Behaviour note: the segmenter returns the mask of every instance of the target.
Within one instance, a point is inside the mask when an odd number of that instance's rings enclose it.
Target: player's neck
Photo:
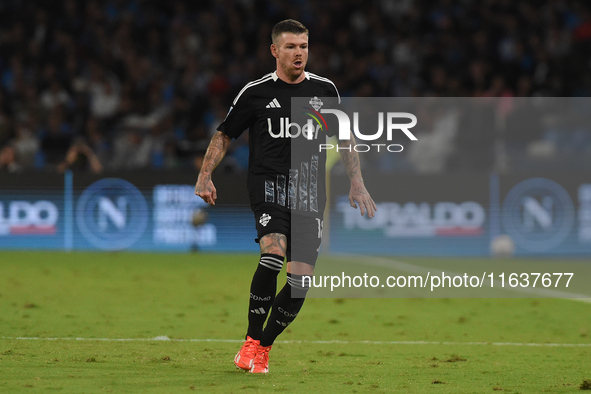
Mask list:
[[[298,76],[294,79],[293,78],[292,80],[293,76],[287,74],[284,70],[277,66],[276,73],[279,79],[286,83],[291,84],[297,84],[301,82],[305,79],[305,73],[304,71]]]

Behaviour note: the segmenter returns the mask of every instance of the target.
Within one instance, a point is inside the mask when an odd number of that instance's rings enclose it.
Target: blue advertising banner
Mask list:
[[[498,221],[500,230],[515,243],[515,252],[519,255],[563,255],[580,256],[591,255],[590,219],[591,203],[591,174],[546,174],[542,176],[525,177],[516,175],[500,177],[499,188],[500,203]]]
[[[466,174],[427,176],[395,175],[397,174],[370,174],[364,179],[379,209],[373,219],[360,216],[359,211],[351,208],[348,199],[348,179],[336,176],[331,185],[334,191],[330,207],[330,248],[331,252],[366,254],[442,256],[484,256],[494,254],[512,254],[524,256],[591,256],[591,176],[583,174],[507,175]]]
[[[194,186],[190,184],[180,184],[158,183],[163,179],[156,179],[153,185],[146,186],[146,180],[140,180],[141,187],[134,185],[133,176],[126,179],[111,177],[96,180],[85,187],[78,187],[72,173],[67,173],[62,181],[63,187],[47,187],[37,189],[32,185],[4,189],[0,195],[0,249],[39,249],[92,250],[175,251],[180,252],[193,250],[208,251],[258,251],[251,210],[248,205],[235,203],[219,204],[212,209],[194,194]],[[89,183],[85,179],[80,183]]]
[[[350,207],[347,196],[349,185],[347,176],[333,176],[328,210],[330,214],[324,228],[323,252],[383,255],[463,256],[484,256],[509,253],[521,256],[591,256],[591,174],[536,173],[515,175],[461,174],[427,175],[373,173],[365,175],[365,182],[378,206],[377,216],[369,220]],[[0,178],[0,249],[49,250],[122,250],[168,252],[207,251],[257,252],[254,218],[244,193],[243,179],[219,179],[219,203],[211,207],[195,196],[192,175],[151,174],[114,174],[105,178],[67,175],[7,177]]]
[[[0,248],[15,249],[60,249],[64,247],[63,191],[28,191],[15,189],[13,190],[3,190],[0,196]]]
[[[418,255],[441,256],[484,255],[488,254],[490,238],[489,231],[490,223],[489,212],[489,182],[486,176],[479,175],[443,176],[421,176],[402,174],[369,174],[365,176],[365,183],[377,206],[376,216],[371,219],[360,215],[360,210],[351,208],[348,199],[349,180],[345,177],[334,177],[332,184],[333,196],[331,200],[330,237],[330,250],[348,253],[392,255]]]

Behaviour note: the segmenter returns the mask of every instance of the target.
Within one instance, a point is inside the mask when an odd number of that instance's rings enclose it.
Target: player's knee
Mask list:
[[[261,250],[261,254],[272,254],[276,255],[285,256],[287,247],[287,239],[285,235],[278,233],[272,233],[262,236],[259,242]]]

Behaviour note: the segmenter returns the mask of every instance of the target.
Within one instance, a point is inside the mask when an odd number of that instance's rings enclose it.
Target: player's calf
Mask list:
[[[287,273],[287,282],[280,292],[276,296],[272,311],[270,315],[261,339],[261,346],[268,346],[272,345],[274,341],[285,329],[290,324],[295,320],[303,305],[309,287],[308,282],[304,283],[302,275],[298,275]]]
[[[260,340],[263,331],[263,327],[274,301],[277,287],[277,275],[281,270],[283,265],[284,257],[279,255],[264,253],[260,256],[259,264],[252,280],[250,291],[249,311],[248,318],[249,322],[247,335],[255,339]]]

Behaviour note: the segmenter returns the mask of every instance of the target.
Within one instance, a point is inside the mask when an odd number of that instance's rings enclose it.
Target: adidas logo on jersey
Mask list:
[[[275,97],[266,107],[267,108],[281,108],[281,106]]]

